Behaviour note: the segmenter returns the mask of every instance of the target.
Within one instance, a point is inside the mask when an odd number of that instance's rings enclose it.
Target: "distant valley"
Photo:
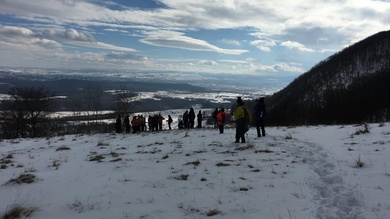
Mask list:
[[[224,107],[230,107],[231,103],[237,96],[241,96],[246,99],[253,99],[260,96],[269,95],[281,89],[289,83],[294,78],[290,77],[271,78],[263,76],[243,75],[184,74],[172,73],[134,73],[122,72],[116,73],[85,71],[81,72],[73,71],[24,70],[4,69],[0,71],[0,94],[7,94],[8,90],[14,87],[44,87],[52,92],[54,96],[62,97],[57,100],[56,110],[61,111],[65,111],[72,110],[73,103],[78,99],[82,99],[86,89],[90,89],[94,93],[97,89],[102,92],[102,110],[109,110],[113,109],[116,100],[113,94],[116,90],[125,89],[132,93],[132,100],[137,102],[134,111],[150,111],[187,108],[195,106],[207,108]]]
[[[117,72],[86,70],[81,71],[69,70],[15,69],[0,69],[0,93],[4,97],[8,90],[15,87],[44,87],[56,95],[56,111],[74,111],[89,110],[85,106],[85,94],[92,96],[99,92],[99,106],[93,108],[103,110],[113,110],[118,102],[118,90],[126,95],[125,99],[132,102],[131,110],[122,110],[121,112],[136,112],[159,111],[174,109],[188,109],[192,106],[196,109],[206,108],[210,109],[218,107],[230,108],[239,95],[246,101],[248,107],[252,109],[256,98],[266,96],[268,124],[273,125],[345,124],[352,123],[390,121],[390,89],[388,85],[390,81],[390,31],[380,32],[350,46],[320,62],[307,72],[301,75],[276,75],[270,76],[246,75],[164,72]]]

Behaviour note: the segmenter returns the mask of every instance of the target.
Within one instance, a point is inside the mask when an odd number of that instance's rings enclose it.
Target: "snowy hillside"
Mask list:
[[[350,46],[320,62],[314,66],[307,72],[301,75],[284,88],[270,96],[266,101],[269,110],[268,119],[274,125],[302,125],[333,124],[354,124],[366,122],[373,122],[390,121],[389,111],[390,107],[390,86],[388,86],[390,82],[390,31],[383,31],[368,37]]]
[[[251,127],[245,144],[233,144],[235,129],[226,129],[224,135],[213,129],[175,130],[152,133],[128,134],[73,135],[39,139],[1,140],[0,148],[0,215],[8,213],[17,205],[25,208],[25,212],[35,219],[102,218],[223,218],[227,219],[254,218],[390,218],[390,164],[388,160],[390,153],[390,123],[364,126],[326,126],[283,128],[268,128],[266,137],[256,138],[255,129]]]

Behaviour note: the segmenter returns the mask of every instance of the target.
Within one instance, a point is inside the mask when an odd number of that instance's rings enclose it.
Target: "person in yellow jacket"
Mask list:
[[[139,115],[137,121],[139,131],[142,132],[146,130],[145,128],[146,126],[145,127],[146,122],[145,117],[143,115]]]
[[[235,135],[236,140],[235,143],[239,143],[241,138],[241,143],[245,143],[245,134],[248,130],[248,126],[252,119],[251,113],[247,110],[246,106],[242,100],[239,96],[237,99],[237,106],[233,113],[234,119],[236,123],[236,137]]]

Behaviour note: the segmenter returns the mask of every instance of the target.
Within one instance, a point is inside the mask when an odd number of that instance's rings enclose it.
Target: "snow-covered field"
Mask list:
[[[235,129],[226,129],[224,135],[213,129],[174,130],[151,133],[127,134],[72,135],[38,139],[1,140],[0,145],[0,216],[17,204],[36,211],[29,217],[38,219],[101,218],[206,218],[272,218],[390,218],[390,123],[369,125],[351,126],[280,127],[267,128],[267,137],[257,138],[253,127],[248,133],[247,143],[233,144]]]

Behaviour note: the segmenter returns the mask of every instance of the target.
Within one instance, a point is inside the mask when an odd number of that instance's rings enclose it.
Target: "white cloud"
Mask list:
[[[44,37],[56,39],[61,39],[73,41],[90,42],[96,42],[96,41],[92,34],[91,34],[87,32],[78,32],[77,30],[73,29],[62,30],[60,31],[58,30],[48,29],[44,31],[43,30],[42,36]]]
[[[293,1],[285,0],[274,1],[258,0],[220,1],[216,5],[207,0],[159,0],[168,7],[163,9],[151,10],[144,10],[137,8],[129,8],[118,10],[112,10],[93,1],[72,1],[70,5],[68,1],[44,0],[25,1],[21,0],[13,0],[1,2],[0,13],[5,14],[13,14],[31,20],[40,19],[61,24],[69,24],[76,23],[80,25],[87,25],[91,22],[95,22],[95,25],[108,26],[115,24],[136,24],[167,28],[233,29],[237,28],[250,27],[272,36],[283,34],[286,30],[299,27],[310,28],[318,27],[322,28],[343,29],[349,26],[352,22],[361,23],[368,19],[378,23],[388,23],[384,17],[388,17],[389,3],[381,1],[362,0],[358,2],[354,0],[335,1],[317,0],[310,1],[298,0]],[[358,32],[372,31],[372,27],[363,27]]]
[[[47,47],[58,48],[62,45],[53,40],[46,39],[42,38],[35,34],[29,29],[20,27],[6,26],[0,26],[0,45],[3,45],[5,47],[24,50],[27,51],[32,49],[34,50],[38,50],[42,47]]]
[[[32,1],[20,0],[0,0],[0,15],[7,17],[7,26],[0,31],[0,47],[4,48],[25,51],[46,51],[46,49],[83,51],[87,48],[120,51],[126,53],[136,52],[140,54],[153,51],[149,46],[159,47],[159,52],[149,56],[154,60],[161,59],[161,55],[165,55],[165,48],[173,48],[199,52],[194,54],[196,60],[203,59],[204,52],[210,52],[218,56],[205,59],[226,60],[239,63],[240,55],[247,53],[265,66],[259,68],[278,70],[290,68],[273,63],[259,59],[258,50],[269,52],[270,57],[276,57],[277,45],[307,53],[307,62],[315,62],[312,53],[316,53],[316,58],[326,56],[323,52],[338,51],[344,47],[375,33],[388,29],[390,22],[390,5],[388,1],[357,0],[293,0],[280,0],[276,1],[262,0],[227,0],[221,1],[197,0],[157,0],[156,5],[164,5],[164,7],[155,9],[146,9],[126,6],[125,0],[121,6],[113,1],[106,2],[81,0],[36,0]],[[242,49],[227,49],[216,46],[217,42]],[[11,27],[13,20],[19,23]],[[218,35],[221,31],[230,35]],[[293,71],[301,71],[300,67],[296,67]],[[228,56],[237,55],[237,60]],[[117,41],[109,41],[120,39],[120,47]],[[220,61],[218,68],[222,68]],[[289,58],[286,63],[292,62]],[[114,36],[110,40],[108,36]],[[168,65],[168,61],[162,64]]]
[[[251,63],[254,63],[256,60],[253,58],[248,58],[244,61]]]
[[[241,43],[237,40],[222,39],[221,42],[229,45],[237,46],[241,46]]]
[[[96,42],[92,34],[85,32],[79,32],[73,29],[61,30],[52,30],[47,29],[41,33],[35,33],[31,30],[27,28],[16,27],[10,26],[0,26],[0,45],[5,45],[10,47],[14,46],[18,48],[22,45],[27,45],[26,50],[31,48],[32,46],[53,47],[57,48],[62,47],[61,40],[65,43],[75,45],[92,48],[96,48],[110,50],[121,51],[134,52],[137,50],[130,48],[117,46],[101,42]]]
[[[281,71],[290,72],[303,73],[304,72],[304,68],[303,70],[302,68],[295,65],[288,64],[284,63],[279,63],[275,65],[274,66],[275,70],[279,71],[279,70]]]
[[[122,53],[114,52],[112,53],[106,54],[105,57],[109,59],[123,60],[127,60],[144,61],[148,61],[148,58],[144,56],[137,55],[130,53]]]
[[[282,42],[281,45],[282,46],[286,47],[290,49],[297,49],[301,51],[310,52],[314,52],[314,50],[307,48],[302,44],[298,43],[299,42],[285,41],[287,42]]]
[[[253,65],[253,67],[256,71],[261,73],[268,72],[274,72],[276,73],[281,72],[298,73],[302,73],[306,71],[294,63],[286,64],[288,63],[276,63],[278,64],[270,65]]]
[[[257,60],[253,58],[247,58],[244,60],[240,59],[232,60],[219,60],[217,61],[229,63],[242,64],[251,64],[255,62]]]
[[[276,72],[275,68],[273,67],[275,66],[269,65],[259,65],[255,67],[256,71],[259,72],[265,72],[263,71],[270,72]]]
[[[19,27],[7,26],[0,26],[0,34],[3,36],[13,37],[18,36],[31,37],[34,35],[32,31],[26,28]]]
[[[245,60],[219,60],[217,61],[227,63],[240,64],[247,64],[249,63]]]
[[[198,63],[198,64],[203,65],[217,66],[218,65],[217,62],[210,60],[200,60]]]
[[[271,51],[270,47],[272,47],[276,45],[276,43],[274,41],[270,40],[257,40],[250,42],[250,44],[265,52],[269,52]]]
[[[76,42],[72,44],[75,44],[86,47],[102,49],[109,50],[120,51],[135,52],[138,50],[132,49],[134,48],[122,47],[113,45],[101,42],[91,43],[78,43]]]
[[[88,32],[80,32],[74,29],[58,30],[50,29],[46,29],[48,30],[43,31],[42,36],[45,37],[54,39],[59,40],[64,40],[66,43],[85,47],[102,49],[120,51],[134,52],[137,50],[130,48],[117,46],[102,42],[97,42],[92,34]]]
[[[144,43],[149,45],[167,47],[183,49],[197,51],[209,51],[221,53],[226,54],[239,55],[243,53],[248,52],[247,50],[243,50],[225,49],[212,45],[205,41],[189,37],[184,35],[184,33],[175,31],[159,30],[161,31],[143,31],[144,37],[140,41]]]

